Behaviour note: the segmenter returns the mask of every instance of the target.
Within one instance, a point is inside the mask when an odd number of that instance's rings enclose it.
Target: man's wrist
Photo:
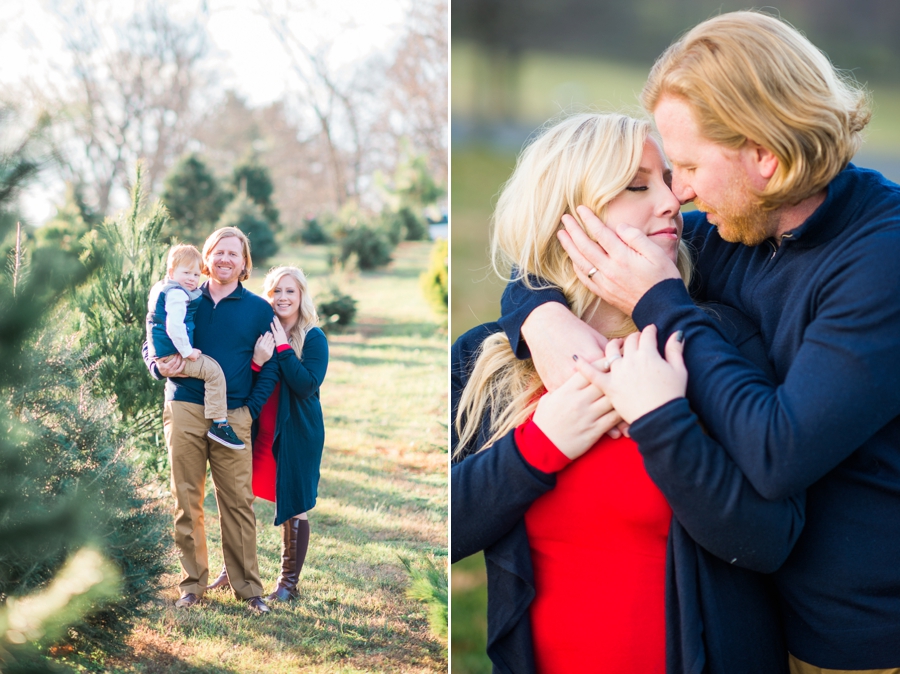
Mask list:
[[[632,314],[632,318],[636,325],[641,330],[651,323],[656,323],[661,330],[660,335],[665,326],[661,318],[675,313],[676,307],[687,306],[693,306],[693,301],[687,291],[681,279],[666,279],[656,284],[643,294],[635,306]]]

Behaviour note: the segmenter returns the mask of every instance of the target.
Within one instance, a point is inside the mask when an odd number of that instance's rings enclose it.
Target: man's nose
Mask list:
[[[689,203],[695,199],[697,195],[690,184],[676,175],[674,174],[672,184],[672,191],[681,204]]]

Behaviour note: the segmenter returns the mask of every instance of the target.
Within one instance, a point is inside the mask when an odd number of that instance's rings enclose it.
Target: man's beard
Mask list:
[[[743,204],[735,204],[736,200],[727,206],[717,210],[696,197],[694,203],[698,209],[716,217],[719,223],[714,223],[722,239],[728,242],[739,243],[749,246],[757,246],[772,236],[777,230],[777,224],[771,211],[765,211],[746,199]]]
[[[213,265],[208,265],[209,272],[208,277],[213,281],[224,285],[231,282],[236,281],[240,274],[236,273],[236,267],[232,267],[232,273],[230,274],[230,278],[226,281],[222,280],[219,276],[219,270]]]

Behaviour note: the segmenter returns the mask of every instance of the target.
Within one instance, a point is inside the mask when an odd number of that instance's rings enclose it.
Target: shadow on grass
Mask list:
[[[380,425],[376,427],[372,423],[367,431],[366,435],[373,440],[391,441],[396,438],[398,431],[403,431],[409,428],[405,419],[401,418],[385,420],[382,415],[371,415],[366,418],[362,418],[359,416],[348,416],[332,414],[328,416],[328,421],[335,430],[342,428],[345,429],[351,429],[369,420],[380,421]],[[434,442],[429,444],[434,447]]]
[[[407,510],[417,512],[428,507],[431,502],[429,497],[413,494],[403,485],[394,484],[387,488],[379,488],[370,481],[365,484],[332,475],[327,477],[323,476],[320,483],[320,496],[331,498],[346,502],[363,509],[378,508],[387,508],[401,513]],[[374,474],[372,477],[397,482],[398,475]],[[338,470],[332,463],[327,470],[332,473]],[[407,478],[405,474],[401,474],[402,482],[413,481]],[[433,486],[433,483],[421,482],[427,486]]]
[[[418,278],[423,271],[419,268],[405,264],[402,267],[397,265],[397,259],[391,264],[385,268],[362,272],[360,275],[360,280],[383,278],[403,279]]]
[[[237,674],[243,670],[239,666],[235,668],[224,667],[211,663],[205,663],[201,666],[193,665],[159,648],[148,649],[144,648],[139,653],[133,652],[127,654],[128,668],[113,668],[106,671],[111,673],[158,674]]]
[[[432,346],[424,344],[411,347],[394,343],[378,343],[355,341],[353,339],[341,340],[339,335],[337,339],[331,338],[331,344],[332,348],[339,346],[346,349],[358,348],[359,349],[369,349],[379,351],[391,351],[398,350],[417,351],[423,354],[447,354],[447,349],[444,345],[436,346]]]
[[[287,603],[274,603],[272,613],[265,616],[249,616],[241,603],[223,593],[212,599],[206,609],[205,631],[222,634],[238,631],[233,628],[239,625],[243,645],[274,654],[290,654],[303,660],[317,661],[356,658],[367,661],[386,652],[397,666],[391,671],[401,671],[403,665],[418,662],[424,657],[443,658],[442,647],[429,638],[427,621],[424,617],[396,614],[388,616],[367,598],[380,594],[391,595],[378,604],[390,599],[395,604],[397,595],[402,596],[402,588],[395,582],[372,587],[371,578],[362,580],[356,576],[329,568],[328,573],[332,584],[328,587],[307,585],[307,591],[297,600]],[[351,588],[365,593],[366,600],[357,602],[337,597],[334,587]],[[398,641],[404,646],[398,650]],[[304,586],[301,578],[301,593]]]
[[[236,674],[244,670],[239,666],[233,667],[220,663],[206,661],[199,664],[189,662],[181,656],[180,652],[184,647],[177,638],[172,638],[168,632],[164,635],[160,631],[137,628],[132,634],[122,650],[106,661],[102,671],[114,674]],[[206,619],[205,606],[184,610],[177,610],[165,599],[158,597],[152,602],[152,612],[161,615],[168,613],[175,617],[174,625],[185,624],[190,625],[202,622]]]
[[[405,360],[389,357],[379,358],[370,356],[342,355],[334,359],[360,367],[386,365],[411,368],[418,367],[429,367],[429,365],[420,361],[412,360]]]
[[[433,321],[407,322],[393,322],[373,320],[368,317],[362,317],[361,320],[356,321],[351,328],[352,332],[357,332],[368,338],[379,337],[419,337],[425,339],[433,337],[441,333],[441,327]]]

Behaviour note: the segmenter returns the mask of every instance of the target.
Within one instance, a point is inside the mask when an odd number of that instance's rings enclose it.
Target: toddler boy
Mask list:
[[[167,277],[154,285],[149,295],[147,321],[147,342],[150,358],[165,361],[178,353],[186,360],[182,375],[204,380],[204,417],[213,421],[207,436],[219,443],[236,450],[244,449],[245,445],[237,436],[227,421],[227,402],[225,377],[218,363],[192,346],[194,324],[193,317],[200,302],[202,293],[199,287],[202,263],[201,253],[193,245],[181,244],[170,248],[167,264]]]

